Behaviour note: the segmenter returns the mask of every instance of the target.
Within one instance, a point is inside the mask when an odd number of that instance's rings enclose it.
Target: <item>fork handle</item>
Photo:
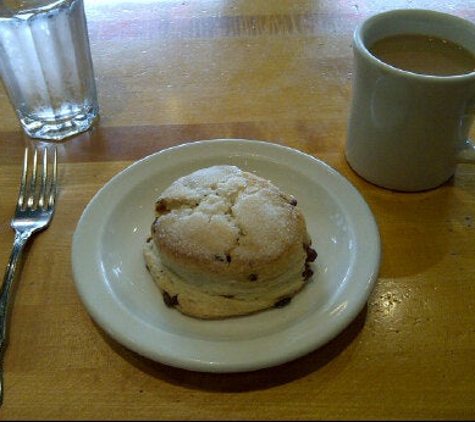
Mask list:
[[[3,282],[0,292],[0,356],[2,355],[6,346],[7,338],[7,333],[9,310],[11,303],[11,296],[12,288],[18,264],[25,246],[32,233],[33,232],[24,232],[22,233],[16,232],[10,257],[6,270]]]
[[[20,259],[25,246],[32,233],[27,231],[22,233],[16,232],[10,257],[6,270],[2,286],[0,292],[0,406],[3,401],[3,358],[7,344],[8,336],[8,328],[9,312],[11,305],[11,296],[12,288],[18,263]]]

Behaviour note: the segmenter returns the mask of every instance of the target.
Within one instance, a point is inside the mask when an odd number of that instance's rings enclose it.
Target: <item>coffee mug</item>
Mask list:
[[[352,101],[348,122],[346,146],[346,158],[351,168],[364,179],[381,187],[406,192],[427,190],[440,186],[454,175],[457,162],[475,162],[475,146],[468,137],[475,111],[475,24],[458,17],[436,11],[412,9],[389,11],[370,17],[356,28],[353,39],[354,63]]]

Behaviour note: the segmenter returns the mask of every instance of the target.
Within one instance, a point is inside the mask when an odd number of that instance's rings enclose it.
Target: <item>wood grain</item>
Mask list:
[[[467,420],[475,418],[475,375],[473,360],[475,348],[475,165],[460,165],[453,179],[437,189],[413,195],[382,190],[363,181],[349,169],[344,157],[346,122],[351,96],[352,68],[351,36],[356,25],[371,14],[394,8],[428,8],[448,12],[475,22],[475,2],[471,1],[348,1],[233,1],[85,0],[101,110],[101,123],[93,130],[59,144],[61,192],[52,227],[37,236],[27,253],[15,293],[10,342],[4,361],[6,399],[0,411],[1,420],[153,420],[302,420],[309,419],[376,420],[414,419]],[[79,217],[95,193],[111,178],[133,162],[162,149],[187,142],[220,138],[242,138],[268,141],[297,148],[330,164],[359,189],[377,218],[383,251],[379,280],[364,310],[339,336],[321,348],[301,358],[275,368],[236,374],[210,374],[186,371],[154,362],[135,354],[111,339],[89,316],[74,286],[71,267],[71,242]],[[0,88],[0,263],[7,263],[14,234],[9,225],[16,199],[24,146],[33,143],[21,131],[4,91]]]

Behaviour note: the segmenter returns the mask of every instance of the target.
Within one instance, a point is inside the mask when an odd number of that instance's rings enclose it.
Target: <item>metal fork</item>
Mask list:
[[[15,277],[16,270],[25,246],[32,235],[48,227],[51,221],[54,212],[57,187],[57,149],[54,147],[51,155],[48,148],[46,147],[42,150],[34,149],[31,166],[29,148],[25,149],[23,168],[17,204],[10,226],[16,231],[10,259],[7,265],[3,283],[0,292],[0,407],[3,402],[4,391],[3,382],[3,359],[8,341],[8,323],[10,310],[12,302],[12,287]],[[52,155],[52,162],[50,157]]]

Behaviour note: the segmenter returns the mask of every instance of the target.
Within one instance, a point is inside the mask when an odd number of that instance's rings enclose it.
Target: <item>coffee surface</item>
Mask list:
[[[416,73],[437,76],[447,76],[465,74],[475,71],[475,56],[465,48],[451,41],[437,37],[419,34],[405,34],[386,37],[375,42],[369,49],[372,54],[386,63],[398,68]]]

